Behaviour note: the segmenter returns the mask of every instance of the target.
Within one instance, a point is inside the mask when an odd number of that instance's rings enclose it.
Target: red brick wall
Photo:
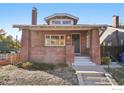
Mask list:
[[[67,45],[66,48],[66,62],[69,66],[70,65],[74,62],[74,47],[71,45]]]
[[[100,49],[99,36],[99,30],[92,30],[91,35],[91,53],[90,51],[91,55],[92,61],[98,64],[102,63],[101,62],[100,57]]]
[[[52,63],[63,63],[67,61],[65,61],[66,59],[65,50],[65,46],[60,47],[52,46],[45,46],[45,41],[44,37],[45,39],[45,34],[54,34],[52,33],[40,32],[36,31],[32,31],[31,34],[32,34],[31,41],[31,61],[36,62]],[[61,33],[56,33],[59,34]]]
[[[22,60],[28,60],[28,56],[29,58],[28,53],[29,42],[28,44],[29,36],[29,31],[27,30],[23,30],[22,32],[21,45],[21,55],[20,53]]]
[[[31,31],[30,37],[32,42],[28,43],[29,38],[28,31],[23,31],[22,36],[22,48],[21,53],[23,54],[22,57],[24,60],[28,60],[29,57],[30,61],[34,62],[38,62],[53,63],[63,63],[67,61],[68,60],[72,60],[67,62],[73,62],[73,58],[74,54],[73,48],[74,47],[70,46],[70,48],[65,47],[67,46],[61,47],[49,46],[45,46],[45,34],[62,34],[66,35],[66,45],[70,45],[72,44],[71,38],[67,40],[67,36],[70,36],[71,37],[71,34],[73,32],[66,31],[68,32],[63,31],[53,32],[41,31],[43,32],[39,31]],[[81,35],[81,48],[82,52],[80,53],[84,54],[86,49],[86,36],[85,32],[82,32]],[[71,55],[71,59],[67,59],[67,57],[70,57]],[[28,46],[30,46],[29,52],[28,50]],[[30,53],[30,57],[29,55]]]
[[[84,55],[82,56],[86,55],[86,32],[82,32],[81,35],[81,55]]]
[[[39,47],[41,48],[37,47],[33,47],[35,48],[30,48],[32,49],[31,54],[31,61],[36,62],[53,63],[61,63],[65,62],[65,47]]]

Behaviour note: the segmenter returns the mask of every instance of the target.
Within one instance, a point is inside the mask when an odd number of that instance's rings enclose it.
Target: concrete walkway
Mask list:
[[[110,74],[107,74],[103,68],[97,65],[95,66],[91,66],[87,65],[89,66],[73,66],[73,67],[76,71],[76,72],[79,82],[80,85],[117,85],[117,84]]]
[[[117,85],[117,84],[110,74],[106,73],[104,69],[104,66],[100,65],[98,65],[94,63],[90,60],[90,57],[87,57],[78,56],[74,57],[74,63],[72,65],[73,69],[75,69],[79,82],[80,85]]]

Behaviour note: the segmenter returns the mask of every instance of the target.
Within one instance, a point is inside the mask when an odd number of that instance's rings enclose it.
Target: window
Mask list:
[[[124,45],[124,39],[121,39],[121,45]]]
[[[63,24],[71,24],[71,21],[63,21]]]
[[[108,46],[112,46],[112,42],[108,42]]]
[[[61,24],[61,21],[52,21],[52,24]]]
[[[86,48],[90,48],[90,36],[89,32],[87,32],[86,41]]]
[[[65,46],[65,36],[63,35],[46,35],[45,38],[45,46]]]

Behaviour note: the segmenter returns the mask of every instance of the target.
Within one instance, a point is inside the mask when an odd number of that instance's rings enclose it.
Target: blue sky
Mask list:
[[[54,13],[69,13],[78,17],[79,17],[79,24],[107,24],[111,25],[112,20],[112,16],[115,15],[119,15],[121,20],[124,22],[124,4],[86,4],[82,3],[78,4],[77,3],[73,4],[66,3],[60,4],[61,3],[57,4],[50,3],[48,4],[43,3],[41,4],[0,4],[0,28],[4,29],[7,33],[8,34],[12,35],[15,39],[16,34],[17,35],[19,40],[21,37],[21,32],[18,31],[18,29],[12,27],[13,24],[31,24],[31,13],[32,7],[36,7],[38,10],[38,24],[43,24],[45,23],[44,18],[45,17],[50,15]]]

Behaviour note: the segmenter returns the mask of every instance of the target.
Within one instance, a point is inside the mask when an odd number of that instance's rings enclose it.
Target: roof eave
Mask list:
[[[78,21],[79,19],[79,18],[74,16],[70,14],[64,13],[61,15],[62,14],[59,15],[59,12],[58,14],[54,14],[50,16],[44,18],[45,21],[47,21],[56,16],[63,16],[67,16],[73,19]]]

